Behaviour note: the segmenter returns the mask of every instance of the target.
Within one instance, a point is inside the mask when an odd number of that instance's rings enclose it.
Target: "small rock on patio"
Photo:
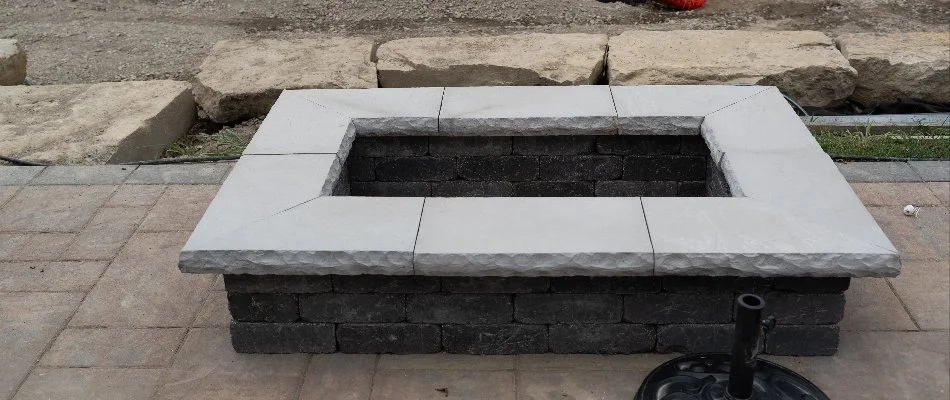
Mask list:
[[[677,84],[727,84],[740,83],[776,86],[784,93],[805,106],[827,106],[842,101],[854,91],[855,71],[836,48],[831,38],[820,32],[808,31],[784,31],[764,32],[742,31],[628,31],[610,38],[610,50],[608,60],[610,85]]]

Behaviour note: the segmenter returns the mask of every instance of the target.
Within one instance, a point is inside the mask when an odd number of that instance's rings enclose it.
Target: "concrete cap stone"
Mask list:
[[[619,134],[624,135],[698,135],[700,126],[705,116],[743,100],[768,89],[760,86],[695,86],[673,85],[644,85],[640,86],[614,86],[610,88],[618,116]]]
[[[652,275],[653,267],[652,248],[639,198],[426,198],[414,258],[416,274],[439,276],[515,276],[602,275],[621,276]]]
[[[616,113],[608,86],[536,87],[486,87],[446,88],[441,110],[439,131],[441,135],[532,135],[539,134],[602,135],[617,134]]]

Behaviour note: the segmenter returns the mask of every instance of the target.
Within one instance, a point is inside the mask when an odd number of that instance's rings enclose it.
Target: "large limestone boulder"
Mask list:
[[[608,39],[607,35],[587,34],[533,34],[480,37],[433,37],[396,40],[382,44],[377,51],[380,87],[473,86],[516,85],[578,85],[595,83],[602,74]]]
[[[950,32],[917,32],[888,34],[861,33],[843,34],[838,39],[839,48],[858,73],[856,85],[852,98],[867,106],[896,101],[902,98],[907,98],[937,102],[950,102]]]
[[[831,38],[820,32],[808,31],[773,31],[769,32],[737,31],[629,31],[610,38],[610,49],[608,59],[610,85],[669,84],[722,84],[743,83],[776,86],[785,94],[806,106],[826,106],[846,99],[853,91],[856,72],[836,48]]]
[[[217,122],[236,121],[266,114],[283,89],[328,88],[377,88],[376,70],[371,58],[373,42],[359,38],[330,38],[326,39],[277,40],[229,40],[216,43],[200,67],[194,90],[195,97],[199,105],[209,118]]]
[[[186,82],[170,81],[146,81],[142,82],[116,82],[93,84],[41,86],[12,86],[0,87],[0,154],[28,160],[58,164],[96,164],[128,162],[158,158],[169,145],[184,135],[195,121],[196,111],[190,85]]]
[[[27,56],[26,52],[23,48],[16,40],[10,39],[0,39],[0,86],[5,85],[18,85],[24,82],[26,75]]]

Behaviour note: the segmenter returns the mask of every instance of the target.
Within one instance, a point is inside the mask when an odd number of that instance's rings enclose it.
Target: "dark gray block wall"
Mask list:
[[[579,136],[393,137],[357,137],[347,160],[345,177],[350,185],[340,185],[339,195],[370,196],[500,197],[515,196],[527,197],[538,196],[729,196],[729,190],[714,163],[710,162],[709,150],[701,136]]]
[[[765,336],[766,354],[807,356],[835,354],[849,278],[787,278],[777,279],[714,277],[561,277],[543,278],[379,276],[271,276],[225,275],[232,325],[232,339],[235,350],[248,353],[344,352],[349,353],[422,353],[443,352],[470,354],[570,353],[621,354],[644,352],[683,352],[730,351],[735,297],[741,293],[756,293],[766,297],[766,314],[776,317],[778,325]]]

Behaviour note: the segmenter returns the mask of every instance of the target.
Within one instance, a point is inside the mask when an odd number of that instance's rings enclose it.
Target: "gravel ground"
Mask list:
[[[382,41],[400,37],[475,34],[493,34],[530,31],[551,32],[599,32],[612,34],[631,29],[688,29],[819,30],[832,34],[851,31],[945,31],[950,17],[950,0],[709,0],[705,8],[691,12],[677,12],[647,1],[603,2],[592,0],[557,0],[537,1],[515,0],[385,0],[356,2],[348,0],[47,0],[0,0],[0,38],[16,37],[29,49],[29,82],[33,84],[70,83],[167,78],[189,80],[199,64],[213,43],[224,38],[271,37],[279,38],[357,35]]]

